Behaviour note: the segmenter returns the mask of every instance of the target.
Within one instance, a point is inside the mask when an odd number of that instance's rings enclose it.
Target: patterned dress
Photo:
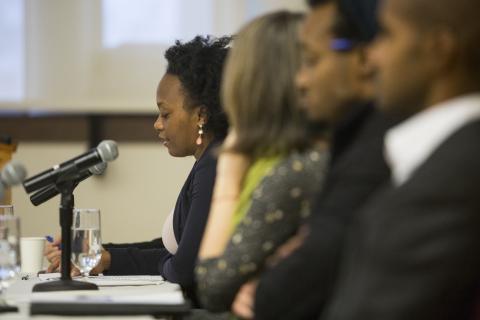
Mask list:
[[[199,260],[195,269],[197,280],[198,296],[203,307],[209,310],[217,312],[228,311],[239,288],[263,269],[266,260],[277,248],[294,234],[302,223],[310,214],[311,203],[322,187],[328,162],[328,156],[326,151],[310,150],[303,153],[294,153],[280,160],[264,175],[255,189],[251,192],[250,203],[243,217],[236,226],[223,254],[218,257]]]

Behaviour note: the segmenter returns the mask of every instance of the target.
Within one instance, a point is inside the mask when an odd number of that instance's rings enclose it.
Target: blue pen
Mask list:
[[[54,239],[52,236],[48,235],[46,235],[45,238],[49,243],[53,243]],[[61,249],[61,244],[60,245],[59,243],[58,248]]]

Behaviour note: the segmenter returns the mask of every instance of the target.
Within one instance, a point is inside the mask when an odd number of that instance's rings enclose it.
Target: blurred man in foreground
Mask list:
[[[384,191],[359,215],[351,235],[336,293],[325,319],[333,320],[348,319],[407,319],[411,320],[472,319],[474,304],[480,278],[480,199],[478,191],[480,184],[480,49],[478,43],[480,36],[480,2],[473,0],[386,0],[381,11],[382,31],[375,48],[373,57],[378,68],[378,95],[380,104],[385,112],[400,114],[409,118],[388,132],[385,141],[385,153],[392,171],[392,186]]]
[[[347,228],[354,214],[389,177],[389,171],[383,157],[383,136],[390,123],[374,108],[372,72],[368,59],[367,45],[373,38],[377,30],[375,20],[377,0],[310,0],[311,8],[300,34],[304,52],[303,65],[297,76],[297,86],[301,93],[302,102],[312,122],[328,124],[331,135],[330,143],[331,159],[330,168],[323,191],[318,197],[317,203],[312,209],[312,217],[303,232],[282,247],[276,255],[283,258],[273,269],[264,271],[257,285],[253,282],[243,287],[233,306],[234,311],[246,318],[255,316],[255,319],[309,319],[317,317],[322,311],[326,300],[330,295],[337,272]]]

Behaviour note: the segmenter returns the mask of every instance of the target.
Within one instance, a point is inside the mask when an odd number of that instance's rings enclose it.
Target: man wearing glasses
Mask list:
[[[253,281],[243,286],[232,306],[234,312],[245,318],[266,319],[312,319],[319,315],[331,293],[338,269],[344,241],[348,227],[358,208],[362,206],[378,188],[388,180],[390,174],[383,157],[383,135],[392,123],[376,111],[373,104],[374,84],[366,46],[374,37],[377,29],[375,20],[376,0],[309,0],[311,9],[300,31],[301,44],[303,48],[303,62],[296,79],[302,106],[314,126],[328,127],[330,136],[331,163],[325,186],[312,210],[311,220],[298,234],[277,251],[278,264],[263,273],[258,282]]]

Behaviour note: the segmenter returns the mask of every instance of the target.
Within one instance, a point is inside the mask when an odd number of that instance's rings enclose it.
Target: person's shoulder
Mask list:
[[[434,152],[428,160],[435,162],[442,162],[446,165],[455,165],[455,171],[462,171],[462,168],[477,169],[474,171],[480,171],[480,145],[478,142],[478,137],[480,137],[480,119],[466,124],[460,128],[446,139]]]
[[[465,124],[465,125],[460,128],[447,139],[446,144],[450,143],[453,146],[455,146],[460,149],[465,148],[465,146],[468,146],[470,152],[476,154],[480,154],[480,144],[478,144],[478,138],[480,135],[480,119],[478,119]],[[470,146],[475,146],[475,147],[470,149]]]
[[[480,135],[480,119],[464,125],[442,142],[437,148],[415,171],[412,176],[403,186],[406,193],[409,188],[417,191],[421,190],[425,192],[438,194],[442,192],[444,197],[451,197],[459,192],[458,196],[461,198],[467,194],[471,194],[478,198],[476,191],[480,182],[480,148],[478,142],[478,138]]]
[[[323,145],[315,147],[312,147],[302,152],[296,152],[292,153],[291,158],[296,159],[305,163],[322,163],[328,161],[329,157],[329,151],[327,146]]]
[[[329,154],[326,148],[314,148],[299,152],[293,152],[288,155],[278,162],[278,164],[271,170],[267,176],[270,176],[275,179],[284,181],[285,184],[298,183],[300,180],[303,183],[308,184],[311,182],[316,182],[322,179],[325,174],[329,160]]]
[[[280,164],[288,167],[290,171],[297,172],[304,172],[308,174],[312,172],[316,172],[325,168],[329,161],[329,153],[326,147],[320,147],[316,148],[311,148],[306,150],[302,152],[293,152],[283,160]]]

